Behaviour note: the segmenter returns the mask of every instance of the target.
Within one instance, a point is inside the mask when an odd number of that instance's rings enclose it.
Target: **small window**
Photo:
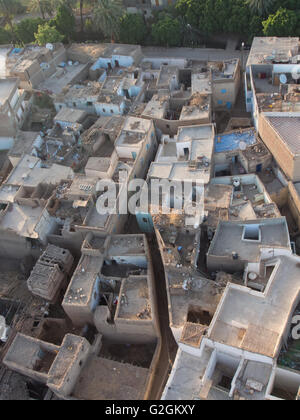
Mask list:
[[[146,150],[148,151],[150,149],[150,145],[148,143],[146,146]]]
[[[113,114],[115,112],[112,110],[109,111]]]
[[[93,106],[93,103],[89,101],[87,102],[87,106],[89,106],[89,107]]]
[[[103,108],[103,112],[106,112],[105,108]]]
[[[75,109],[77,106],[77,105],[74,101],[73,106]]]

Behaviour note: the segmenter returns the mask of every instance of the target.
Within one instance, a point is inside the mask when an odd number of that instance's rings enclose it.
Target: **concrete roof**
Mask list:
[[[1,229],[14,231],[16,233],[21,236],[33,238],[38,238],[38,233],[34,230],[42,215],[43,209],[39,207],[34,208],[25,206],[21,206],[15,203],[11,204],[11,208],[3,217],[0,222]]]
[[[202,378],[205,372],[207,360],[207,357],[200,358],[183,351],[179,347],[171,374],[162,396],[162,400],[192,400],[200,397],[199,396],[202,384]]]
[[[147,105],[143,112],[143,115],[153,117],[151,118],[163,119],[165,115],[167,107],[167,100],[163,101],[152,99]]]
[[[31,132],[19,131],[15,139],[13,147],[10,150],[8,156],[20,157],[24,154],[31,154],[33,146],[35,142],[40,134],[37,132]]]
[[[209,249],[208,254],[212,256],[226,257],[230,257],[233,252],[237,252],[241,260],[245,261],[254,262],[259,260],[261,247],[276,247],[288,249],[290,250],[290,243],[289,234],[285,218],[272,219],[260,219],[252,221],[236,222],[229,222],[221,221]],[[251,241],[243,240],[244,226],[253,225],[259,225],[261,234],[261,241]]]
[[[40,159],[29,155],[25,155],[21,160],[17,166],[12,172],[5,183],[13,185],[19,185],[30,186],[34,187],[41,183],[53,184],[57,184],[62,180],[72,179],[74,177],[74,173],[72,169],[67,167],[55,164],[48,168],[42,168]]]
[[[86,112],[78,109],[63,107],[54,118],[54,122],[58,121],[74,123],[80,123],[84,119],[87,114]]]
[[[231,284],[228,285],[219,308],[218,309],[212,322],[208,335],[211,340],[231,346],[240,348],[250,352],[257,353],[273,358],[275,357],[280,349],[281,341],[283,335],[288,325],[291,313],[294,311],[300,296],[300,291],[299,278],[300,274],[299,263],[299,256],[281,256],[268,262],[276,264],[272,274],[265,294],[258,293],[248,288]]]
[[[203,125],[189,126],[183,127],[179,127],[178,131],[177,140],[179,142],[194,140],[207,139],[209,139],[214,136],[214,128],[213,124],[205,124]]]
[[[295,37],[254,37],[250,53],[248,59],[247,63],[247,67],[254,64],[261,64],[269,62],[265,59],[277,52],[283,52],[287,54],[292,50],[292,55],[296,55],[298,53],[299,45],[299,38]]]

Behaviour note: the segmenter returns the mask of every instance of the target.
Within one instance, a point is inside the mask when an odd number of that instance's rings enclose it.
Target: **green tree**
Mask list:
[[[103,32],[104,36],[113,40],[117,39],[119,37],[120,25],[120,19],[124,12],[122,0],[98,0],[94,8],[94,22],[97,28]]]
[[[43,25],[44,21],[40,18],[29,18],[23,20],[18,24],[14,26],[14,30],[16,37],[20,43],[25,44],[31,43],[35,41],[35,34],[38,30],[39,25]]]
[[[12,34],[7,30],[3,28],[0,28],[0,44],[8,44],[12,42]]]
[[[205,14],[206,0],[178,0],[175,7],[178,12],[180,15],[185,17],[187,23],[195,27],[199,27],[199,23],[204,20],[205,16]]]
[[[257,13],[262,16],[267,16],[270,11],[272,11],[272,7],[274,4],[275,0],[247,0],[246,4],[247,3],[249,5],[253,12]]]
[[[299,22],[300,24],[299,14],[293,11],[281,8],[274,14],[269,16],[268,19],[262,22],[263,28],[263,32],[265,36],[276,36],[280,37],[295,36],[299,35]]]
[[[47,14],[50,16],[52,16],[54,12],[56,6],[56,2],[52,0],[30,0],[30,2],[28,6],[28,10],[31,12],[35,12],[40,13],[43,19],[45,19]]]
[[[14,16],[18,13],[19,13],[21,6],[21,4],[19,0],[0,0],[0,15],[4,16],[6,19],[10,27],[12,32],[13,32],[13,25],[12,21]]]
[[[161,17],[157,23],[153,24],[152,29],[152,36],[155,43],[159,45],[164,45],[170,47],[177,46],[181,46],[181,35],[182,29],[179,20],[163,13]]]
[[[53,43],[62,42],[64,38],[64,37],[56,28],[52,26],[48,23],[43,24],[45,25],[39,25],[37,33],[35,33],[35,39],[37,43],[41,46],[42,46],[48,43]]]
[[[75,30],[75,18],[72,11],[67,5],[61,4],[58,8],[57,13],[54,19],[53,18],[53,22],[56,28],[60,33],[64,35],[66,39],[70,41],[71,40]]]
[[[147,27],[143,18],[141,14],[131,14],[127,13],[120,19],[120,33],[119,38],[122,43],[129,44],[143,44],[147,34]]]

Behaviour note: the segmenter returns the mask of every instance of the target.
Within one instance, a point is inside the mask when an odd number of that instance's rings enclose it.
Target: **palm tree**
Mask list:
[[[120,25],[120,19],[124,13],[123,4],[122,0],[98,0],[95,5],[94,12],[94,22],[98,29],[100,29],[106,37],[110,37],[113,41],[118,37]]]
[[[4,16],[6,19],[10,27],[12,32],[13,32],[13,18],[18,12],[18,10],[20,6],[20,2],[17,0],[0,0],[0,15]]]
[[[247,0],[246,2],[250,7],[253,11],[253,12],[257,13],[261,16],[269,15],[267,14],[270,12],[275,0]]]

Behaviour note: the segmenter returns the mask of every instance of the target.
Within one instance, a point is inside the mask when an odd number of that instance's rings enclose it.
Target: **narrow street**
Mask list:
[[[155,375],[153,386],[153,398],[160,398],[163,388],[161,388],[162,378],[164,378],[164,385],[166,382],[176,355],[178,346],[174,339],[172,332],[169,325],[168,301],[167,296],[165,277],[164,269],[157,241],[155,236],[148,235],[148,240],[151,252],[154,271],[155,286],[156,288],[160,329],[162,340],[162,348],[159,365]]]

